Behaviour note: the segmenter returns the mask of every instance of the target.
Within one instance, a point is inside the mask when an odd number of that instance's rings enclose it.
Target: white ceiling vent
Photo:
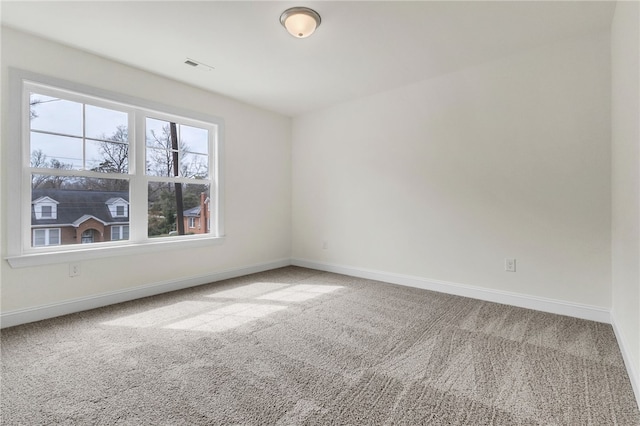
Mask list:
[[[187,65],[191,66],[191,67],[199,69],[203,71],[211,71],[215,68],[214,67],[207,65],[203,63],[190,58],[185,58],[187,59],[183,62]]]

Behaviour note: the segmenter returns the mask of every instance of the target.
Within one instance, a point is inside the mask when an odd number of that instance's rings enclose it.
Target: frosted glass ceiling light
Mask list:
[[[311,35],[321,23],[320,15],[314,10],[304,7],[294,7],[284,11],[280,17],[280,21],[290,34],[297,38],[305,38]]]

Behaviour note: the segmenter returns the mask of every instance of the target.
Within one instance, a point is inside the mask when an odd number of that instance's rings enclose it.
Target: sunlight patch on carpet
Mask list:
[[[168,325],[164,327],[168,329],[187,330],[211,332],[218,332],[228,330],[288,308],[286,306],[272,305],[263,305],[243,303],[239,303],[228,306],[174,323]]]
[[[344,287],[339,286],[314,285],[301,285],[297,285],[281,290],[269,293],[256,298],[259,300],[266,300],[286,302],[298,302],[307,300],[329,293],[333,292]]]
[[[165,329],[216,332],[226,331],[267,316],[273,313],[287,309],[288,306],[280,305],[253,303],[234,303],[226,306],[220,302],[185,301],[154,309],[101,323],[105,325],[143,328],[148,327],[156,327]],[[306,284],[295,285],[265,282],[258,282],[211,294],[205,297],[233,299],[251,299],[269,302],[301,302],[334,292],[343,288],[343,286]]]
[[[148,327],[157,326],[163,323],[199,313],[220,306],[220,303],[192,301],[185,301],[169,305],[164,307],[153,309],[140,313],[101,323],[105,325],[133,327],[143,328]]]
[[[232,298],[253,298],[264,294],[290,286],[286,284],[265,282],[259,282],[246,285],[240,287],[222,291],[207,295],[207,297]]]

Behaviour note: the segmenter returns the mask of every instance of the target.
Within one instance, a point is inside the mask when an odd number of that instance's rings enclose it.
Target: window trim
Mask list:
[[[224,222],[224,146],[225,124],[223,118],[138,98],[14,68],[9,68],[9,101],[11,105],[20,105],[20,108],[7,108],[8,118],[7,140],[20,140],[20,144],[7,144],[7,187],[20,188],[21,202],[7,204],[8,229],[7,234],[7,260],[13,268],[60,263],[114,256],[125,256],[162,250],[182,250],[186,248],[223,244],[225,237]],[[23,166],[25,158],[29,158],[29,121],[24,119],[28,115],[29,101],[25,102],[23,86],[24,82],[45,86],[51,86],[57,91],[76,93],[86,102],[87,98],[97,98],[96,104],[101,105],[101,100],[145,112],[146,116],[180,118],[180,123],[213,126],[218,129],[213,135],[213,150],[210,154],[211,186],[210,196],[217,213],[217,234],[188,235],[161,239],[147,239],[145,230],[137,230],[136,240],[131,240],[132,234],[130,229],[130,240],[121,240],[114,242],[104,242],[90,246],[72,245],[48,246],[46,251],[39,247],[31,247],[31,221],[30,170]],[[132,153],[132,160],[140,162],[140,152],[144,153],[144,127],[140,122],[144,120],[144,114],[139,114],[132,127],[137,141],[136,154]],[[129,205],[128,208],[147,210],[146,200],[138,196],[136,205]],[[146,184],[145,179],[137,179],[138,183]],[[132,194],[137,189],[129,187]],[[143,232],[146,238],[138,238]],[[24,235],[30,235],[27,242]]]

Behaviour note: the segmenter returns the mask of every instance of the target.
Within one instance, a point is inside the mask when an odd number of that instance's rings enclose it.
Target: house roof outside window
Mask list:
[[[201,210],[200,206],[196,206],[196,207],[185,210],[184,209],[183,216],[186,217],[199,217],[201,212]]]
[[[129,223],[128,209],[125,209],[127,213],[125,216],[113,217],[109,209],[108,203],[112,203],[116,200],[122,200],[122,202],[128,204],[129,195],[127,191],[104,191],[82,190],[54,189],[35,189],[31,192],[34,203],[43,198],[46,197],[57,202],[57,217],[36,219],[35,213],[32,208],[31,221],[32,225],[72,225],[91,217],[96,219],[105,224],[124,223]]]

